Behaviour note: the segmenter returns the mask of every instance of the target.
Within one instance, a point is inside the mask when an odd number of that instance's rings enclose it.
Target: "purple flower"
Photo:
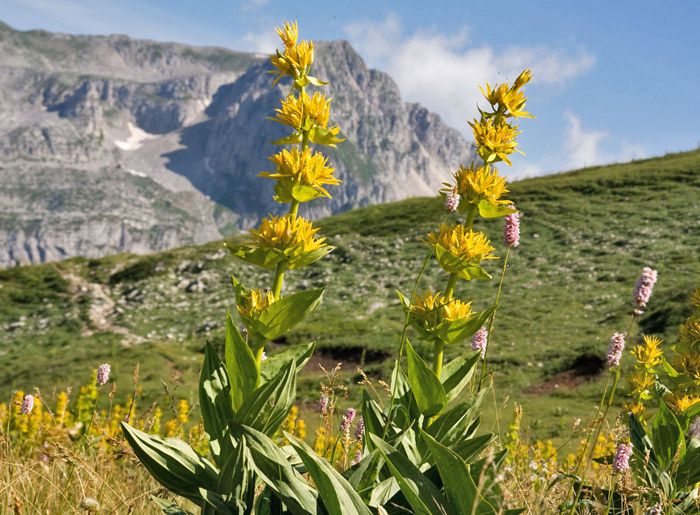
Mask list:
[[[360,450],[359,449],[356,453],[355,458],[350,462],[351,466],[353,466],[361,461],[362,457],[362,451]]]
[[[483,327],[474,334],[472,341],[472,350],[474,351],[481,350],[481,358],[484,359],[488,340],[488,333],[487,328]]]
[[[618,366],[624,349],[625,343],[625,333],[618,333],[616,332],[611,338],[607,353],[607,362],[610,367]]]
[[[34,395],[28,394],[23,397],[23,401],[20,410],[21,414],[26,415],[31,413],[33,409],[34,405]]]
[[[641,314],[640,308],[644,308],[648,302],[652,293],[653,288],[657,280],[657,271],[654,270],[648,267],[644,267],[641,275],[636,285],[634,293],[634,298],[636,309],[634,314]]]
[[[699,416],[695,418],[695,419],[690,425],[688,434],[691,439],[694,438],[700,437],[700,416]]]
[[[633,451],[633,444],[630,442],[626,444],[620,444],[617,449],[613,461],[612,468],[613,472],[621,472],[629,469],[629,460],[631,455]]]
[[[328,405],[328,398],[326,394],[324,393],[321,397],[318,404],[320,412],[324,415],[328,414],[327,413]]]
[[[353,408],[349,408],[344,415],[340,425],[340,431],[344,433],[349,433],[351,424],[354,419],[357,411]]]
[[[356,426],[356,430],[355,433],[356,439],[360,440],[363,436],[365,431],[365,426],[363,418],[361,417],[358,422]]]
[[[449,213],[456,211],[459,203],[459,197],[456,191],[454,189],[446,195],[445,204],[445,210]]]
[[[518,211],[505,216],[505,225],[504,230],[503,243],[511,247],[517,247],[519,244],[520,230],[519,215]]]
[[[110,364],[104,363],[98,368],[97,375],[97,384],[101,386],[105,384],[108,381],[111,370]]]

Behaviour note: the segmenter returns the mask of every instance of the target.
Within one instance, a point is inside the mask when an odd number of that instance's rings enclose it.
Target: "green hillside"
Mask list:
[[[663,336],[665,349],[676,341],[679,324],[692,309],[688,295],[700,276],[700,150],[630,163],[593,168],[512,183],[510,197],[521,211],[521,245],[511,253],[488,361],[494,367],[497,407],[506,395],[526,403],[525,412],[539,437],[557,436],[557,426],[575,414],[587,415],[600,394],[600,385],[585,381],[586,374],[594,374],[614,331],[625,331],[632,311],[632,291],[644,265],[659,270],[659,279],[647,312],[640,318],[642,331]],[[196,399],[195,385],[207,339],[223,348],[224,313],[234,305],[231,273],[250,287],[270,287],[271,276],[232,258],[219,241],[197,247],[185,247],[147,256],[121,255],[91,260],[80,259],[0,270],[0,398],[9,399],[12,390],[39,387],[45,392],[85,383],[99,363],[110,361],[122,396],[129,392],[134,367],[140,362],[140,383],[147,400],[160,398],[163,382],[179,385],[177,394]],[[328,285],[321,308],[275,346],[312,341],[318,342],[317,357],[300,383],[304,401],[315,404],[318,393],[318,363],[328,366],[342,360],[348,384],[356,380],[357,364],[374,377],[385,376],[389,360],[398,345],[403,319],[395,289],[409,293],[429,248],[418,240],[444,218],[441,199],[421,198],[356,210],[321,221],[322,232],[337,250],[330,256],[300,272],[287,273],[285,292]],[[494,301],[497,280],[486,282],[460,282],[455,293],[481,310]],[[499,256],[506,252],[500,242],[503,219],[485,222],[477,217],[477,227],[490,235]],[[428,268],[419,289],[442,289],[446,278],[434,262]],[[500,273],[500,260],[486,264],[493,276]],[[463,352],[463,348],[447,348],[448,355]]]

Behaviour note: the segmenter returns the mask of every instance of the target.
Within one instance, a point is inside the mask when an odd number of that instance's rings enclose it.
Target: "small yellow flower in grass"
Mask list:
[[[275,301],[273,293],[269,290],[262,291],[258,289],[248,291],[250,295],[241,295],[240,303],[237,304],[237,309],[241,317],[245,320],[251,320],[257,317],[262,311],[268,307]]]
[[[481,232],[475,232],[470,229],[466,229],[462,224],[441,224],[437,232],[427,234],[428,239],[427,243],[433,247],[440,246],[455,258],[467,265],[472,265],[477,266],[483,259],[498,259],[490,253],[495,249],[491,246],[488,238]]]
[[[529,112],[525,111],[525,105],[527,98],[520,89],[531,79],[532,75],[530,70],[526,69],[520,75],[511,87],[508,83],[496,85],[493,90],[487,82],[487,92],[480,88],[488,102],[493,106],[496,111],[501,113],[507,117],[517,117],[535,118]]]
[[[282,100],[282,107],[279,109],[275,109],[276,113],[275,118],[267,118],[289,126],[297,130],[309,130],[315,125],[326,129],[328,123],[330,111],[330,103],[332,99],[326,99],[325,95],[316,92],[310,97],[306,92],[302,92],[297,96],[291,94]]]
[[[319,196],[331,197],[323,185],[336,185],[342,182],[333,176],[334,168],[327,166],[328,158],[317,152],[312,152],[309,148],[302,152],[297,147],[293,147],[291,151],[285,149],[276,155],[268,158],[276,167],[276,172],[260,172],[259,176],[275,179],[279,184],[275,189],[278,195],[274,198],[279,202],[290,202],[294,199],[301,201],[310,200]],[[299,191],[299,187],[310,188],[314,191]]]
[[[636,345],[631,352],[637,359],[637,361],[649,370],[662,362],[663,353],[659,348],[659,346],[662,342],[662,340],[654,336],[643,335],[643,344]]]
[[[637,394],[641,397],[647,399],[651,398],[650,390],[652,389],[655,383],[655,377],[649,374],[644,370],[640,371],[636,371],[627,377],[627,382],[629,383],[631,390],[630,394],[633,395]]]
[[[525,156],[525,154],[518,149],[516,139],[520,132],[518,126],[514,126],[502,120],[497,121],[493,118],[483,118],[479,121],[475,120],[469,123],[473,130],[475,141],[479,148],[477,152],[486,163],[501,160],[511,166],[513,165],[507,156],[517,151]]]
[[[272,248],[284,251],[292,255],[297,255],[313,251],[325,246],[325,238],[317,238],[315,235],[319,229],[313,227],[313,223],[301,217],[290,214],[282,216],[273,216],[263,219],[261,225],[256,229],[249,229],[253,236],[252,245],[258,248]]]
[[[680,392],[674,392],[674,393],[666,395],[664,399],[671,409],[676,413],[681,413],[698,402],[700,401],[700,397],[696,395],[689,394],[685,394]]]
[[[410,315],[413,321],[421,326],[426,330],[434,328],[446,321],[453,322],[471,317],[475,313],[471,308],[471,302],[464,303],[457,299],[445,297],[438,292],[434,295],[429,289],[424,296],[415,295],[412,303],[410,307]]]
[[[471,204],[477,204],[482,200],[486,200],[494,206],[512,204],[512,201],[500,198],[508,192],[506,181],[504,177],[499,176],[497,170],[488,165],[476,166],[473,162],[469,167],[465,168],[462,164],[458,171],[453,174],[455,181],[455,186],[448,183],[443,183],[445,187],[441,191],[450,193],[456,186],[457,193]]]

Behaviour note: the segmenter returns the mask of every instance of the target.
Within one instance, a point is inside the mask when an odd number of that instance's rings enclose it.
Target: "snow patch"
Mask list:
[[[135,150],[141,147],[145,141],[158,137],[156,135],[150,134],[144,131],[130,122],[128,122],[128,128],[130,132],[128,138],[124,141],[115,141],[115,145],[121,149],[128,151]]]
[[[140,172],[136,170],[125,168],[125,171],[135,176],[142,177],[148,177],[148,175],[142,172]]]

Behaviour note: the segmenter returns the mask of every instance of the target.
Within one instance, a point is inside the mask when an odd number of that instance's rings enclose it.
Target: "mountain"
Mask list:
[[[258,172],[270,169],[267,157],[280,150],[268,142],[286,134],[283,126],[268,120],[290,88],[283,80],[273,89],[267,56],[215,48],[137,40],[124,36],[77,36],[36,31],[22,32],[0,23],[0,200],[0,266],[58,260],[78,255],[94,257],[120,252],[146,253],[186,244],[200,244],[255,225],[261,216],[282,211],[271,199],[272,183],[256,177]],[[434,193],[458,163],[472,159],[473,148],[457,131],[446,126],[439,117],[419,105],[402,102],[396,83],[386,74],[368,68],[347,41],[318,42],[314,75],[332,82],[323,92],[332,97],[332,123],[338,123],[347,141],[328,152],[343,186],[334,188],[332,201],[312,203],[306,216],[318,218],[357,207]]]
[[[627,330],[633,307],[633,290],[643,267],[650,266],[660,273],[650,303],[627,339],[630,347],[641,333],[663,337],[663,351],[678,341],[678,325],[694,310],[688,296],[699,280],[698,227],[700,223],[700,150],[651,159],[525,180],[510,184],[511,197],[521,211],[521,244],[510,253],[488,360],[495,370],[497,397],[508,395],[520,402],[528,394],[526,416],[542,419],[539,431],[559,425],[562,417],[587,416],[600,397],[601,385],[584,381],[599,372],[611,334]],[[222,349],[226,310],[235,310],[231,273],[252,289],[271,285],[271,275],[232,257],[219,241],[146,255],[122,254],[96,259],[75,258],[56,263],[16,267],[0,271],[0,397],[9,398],[12,389],[40,387],[44,393],[89,381],[90,371],[103,362],[110,362],[122,396],[131,391],[131,375],[138,362],[148,403],[162,393],[161,382],[176,377],[183,393],[196,399],[196,386],[206,340]],[[418,240],[445,218],[442,200],[432,197],[360,208],[319,221],[322,233],[337,250],[307,268],[286,273],[283,293],[327,286],[322,303],[311,316],[267,348],[271,354],[287,345],[317,341],[317,362],[301,378],[300,393],[303,403],[314,403],[318,394],[318,362],[330,370],[339,360],[345,364],[341,384],[351,387],[358,379],[354,367],[360,365],[372,377],[386,377],[404,324],[396,290],[409,294],[427,254],[427,246]],[[455,294],[481,312],[494,301],[502,259],[485,264],[495,281],[459,281]],[[485,231],[500,257],[506,252],[501,242],[503,219],[476,220],[476,228]],[[418,291],[443,289],[446,277],[433,260],[427,267]],[[469,342],[445,347],[451,357],[469,348]],[[409,338],[419,352],[427,351],[411,330]],[[634,358],[626,351],[623,366]],[[539,439],[554,436],[540,431]],[[596,365],[592,370],[579,365]]]

